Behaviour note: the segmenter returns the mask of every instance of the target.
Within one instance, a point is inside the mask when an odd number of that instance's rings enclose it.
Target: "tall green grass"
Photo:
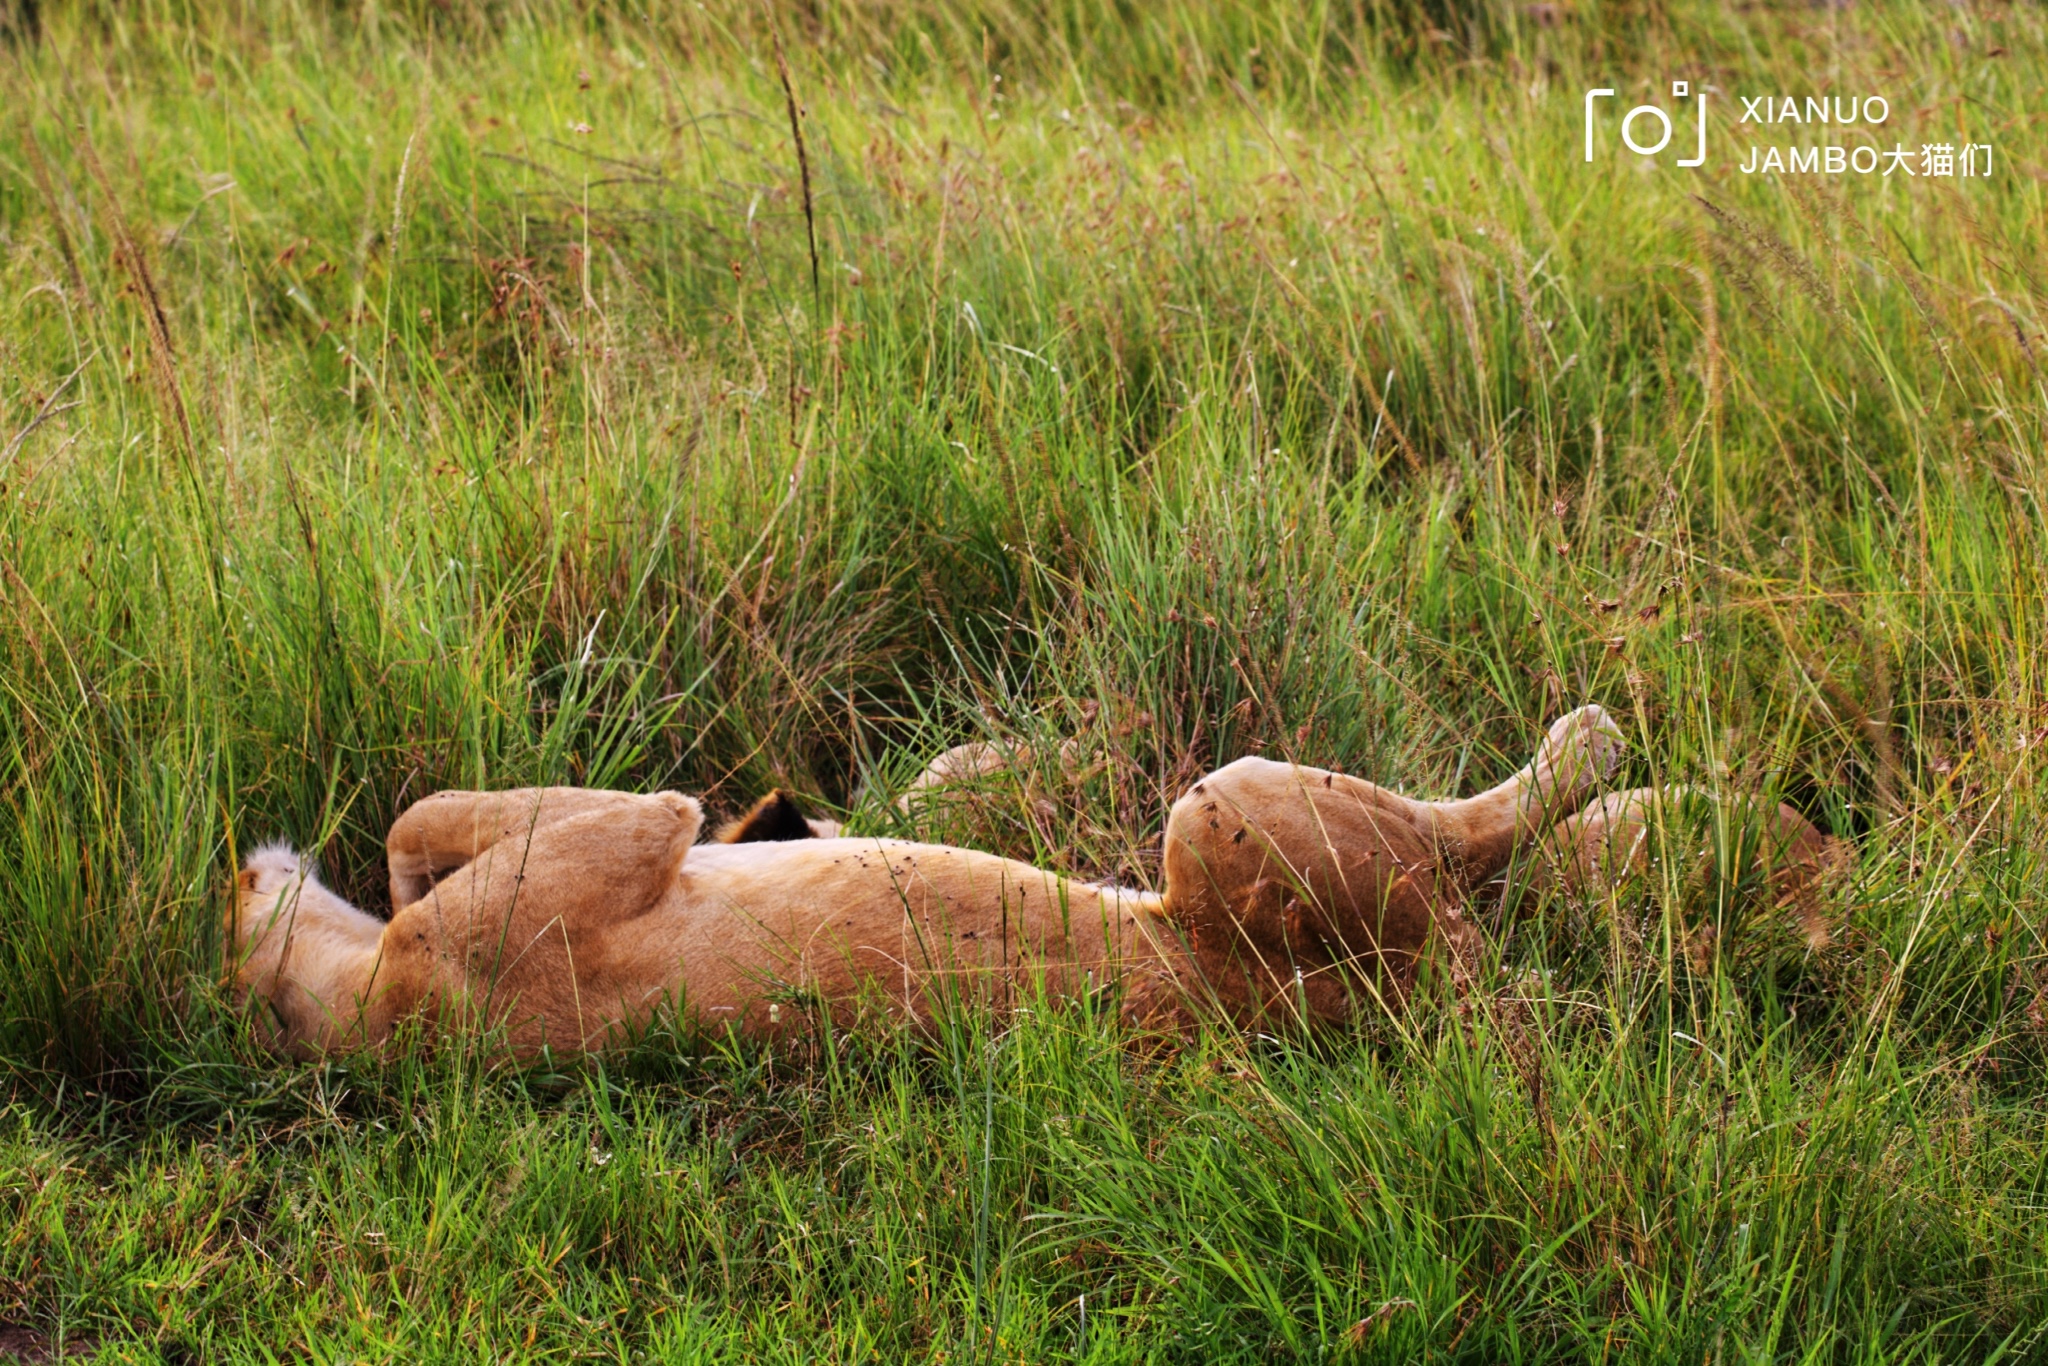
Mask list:
[[[2030,8],[1226,4],[615,9],[554,4],[146,4],[50,7],[42,43],[0,53],[12,106],[0,153],[0,991],[0,1321],[127,1359],[470,1357],[733,1359],[2029,1360],[2046,1353],[2044,833],[2033,799],[2042,737],[2043,205],[2037,127],[2048,34]],[[727,809],[782,783],[872,831],[962,841],[1089,874],[1152,878],[1166,805],[1202,770],[1251,751],[1347,769],[1429,795],[1475,791],[1518,765],[1551,715],[1590,698],[1625,718],[1632,781],[1703,783],[1782,796],[1857,847],[1820,951],[1695,854],[1730,831],[1674,828],[1654,872],[1597,903],[1477,911],[1494,948],[1480,982],[1334,1040],[1201,1037],[1170,1053],[1136,1047],[1094,1009],[954,1019],[929,1038],[858,1034],[782,1058],[665,1028],[597,1065],[506,1074],[456,1054],[291,1067],[262,1056],[219,992],[221,891],[241,849],[285,836],[366,905],[395,812],[436,787],[554,782],[688,789]],[[1730,90],[1885,94],[1897,142],[1992,142],[1992,179],[1776,183],[1738,176],[1579,163],[1579,92],[1687,76]],[[936,749],[995,738],[1027,755],[1015,776],[906,818],[888,800]],[[775,52],[801,110],[810,215]]]

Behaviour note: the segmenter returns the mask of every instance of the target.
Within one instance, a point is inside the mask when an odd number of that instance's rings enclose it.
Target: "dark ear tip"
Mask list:
[[[721,829],[715,838],[717,842],[729,843],[784,841],[816,838],[795,795],[779,787],[759,800],[744,816]]]

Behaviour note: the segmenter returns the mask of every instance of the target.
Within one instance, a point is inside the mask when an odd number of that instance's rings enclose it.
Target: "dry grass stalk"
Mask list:
[[[87,307],[91,308],[91,299],[85,288],[82,270],[41,147],[29,118],[24,114],[20,120],[22,142],[32,179],[44,201],[57,245],[65,266],[73,297],[84,301]]]
[[[176,433],[183,452],[189,457],[194,451],[192,431],[179,385],[174,352],[167,315],[143,250],[131,231],[88,132],[81,125],[78,141],[79,153],[102,196],[115,243],[116,255],[135,289],[142,306],[150,342],[152,370],[164,416]]]

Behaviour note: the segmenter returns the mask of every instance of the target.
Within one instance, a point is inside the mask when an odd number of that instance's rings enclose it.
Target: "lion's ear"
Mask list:
[[[239,890],[244,893],[253,894],[257,891],[260,875],[258,870],[254,868],[245,868],[237,874],[236,881]]]
[[[741,818],[721,828],[714,838],[721,843],[773,842],[818,838],[817,834],[794,796],[779,787],[760,800]]]

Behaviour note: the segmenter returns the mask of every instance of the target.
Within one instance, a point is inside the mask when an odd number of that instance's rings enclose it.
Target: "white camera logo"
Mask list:
[[[1621,139],[1630,151],[1643,156],[1654,156],[1664,151],[1673,140],[1674,122],[1670,113],[1657,105],[1643,104],[1628,111],[1621,120]],[[1706,90],[1692,96],[1689,82],[1677,81],[1671,86],[1674,100],[1696,99],[1697,153],[1693,159],[1678,158],[1676,164],[1681,167],[1701,166],[1705,161],[1707,129]],[[1595,159],[1595,104],[1598,99],[1615,97],[1617,91],[1609,88],[1587,90],[1585,98],[1585,160],[1589,163]],[[1640,120],[1655,123],[1658,129],[1656,140],[1646,144],[1638,140],[1636,126]]]

